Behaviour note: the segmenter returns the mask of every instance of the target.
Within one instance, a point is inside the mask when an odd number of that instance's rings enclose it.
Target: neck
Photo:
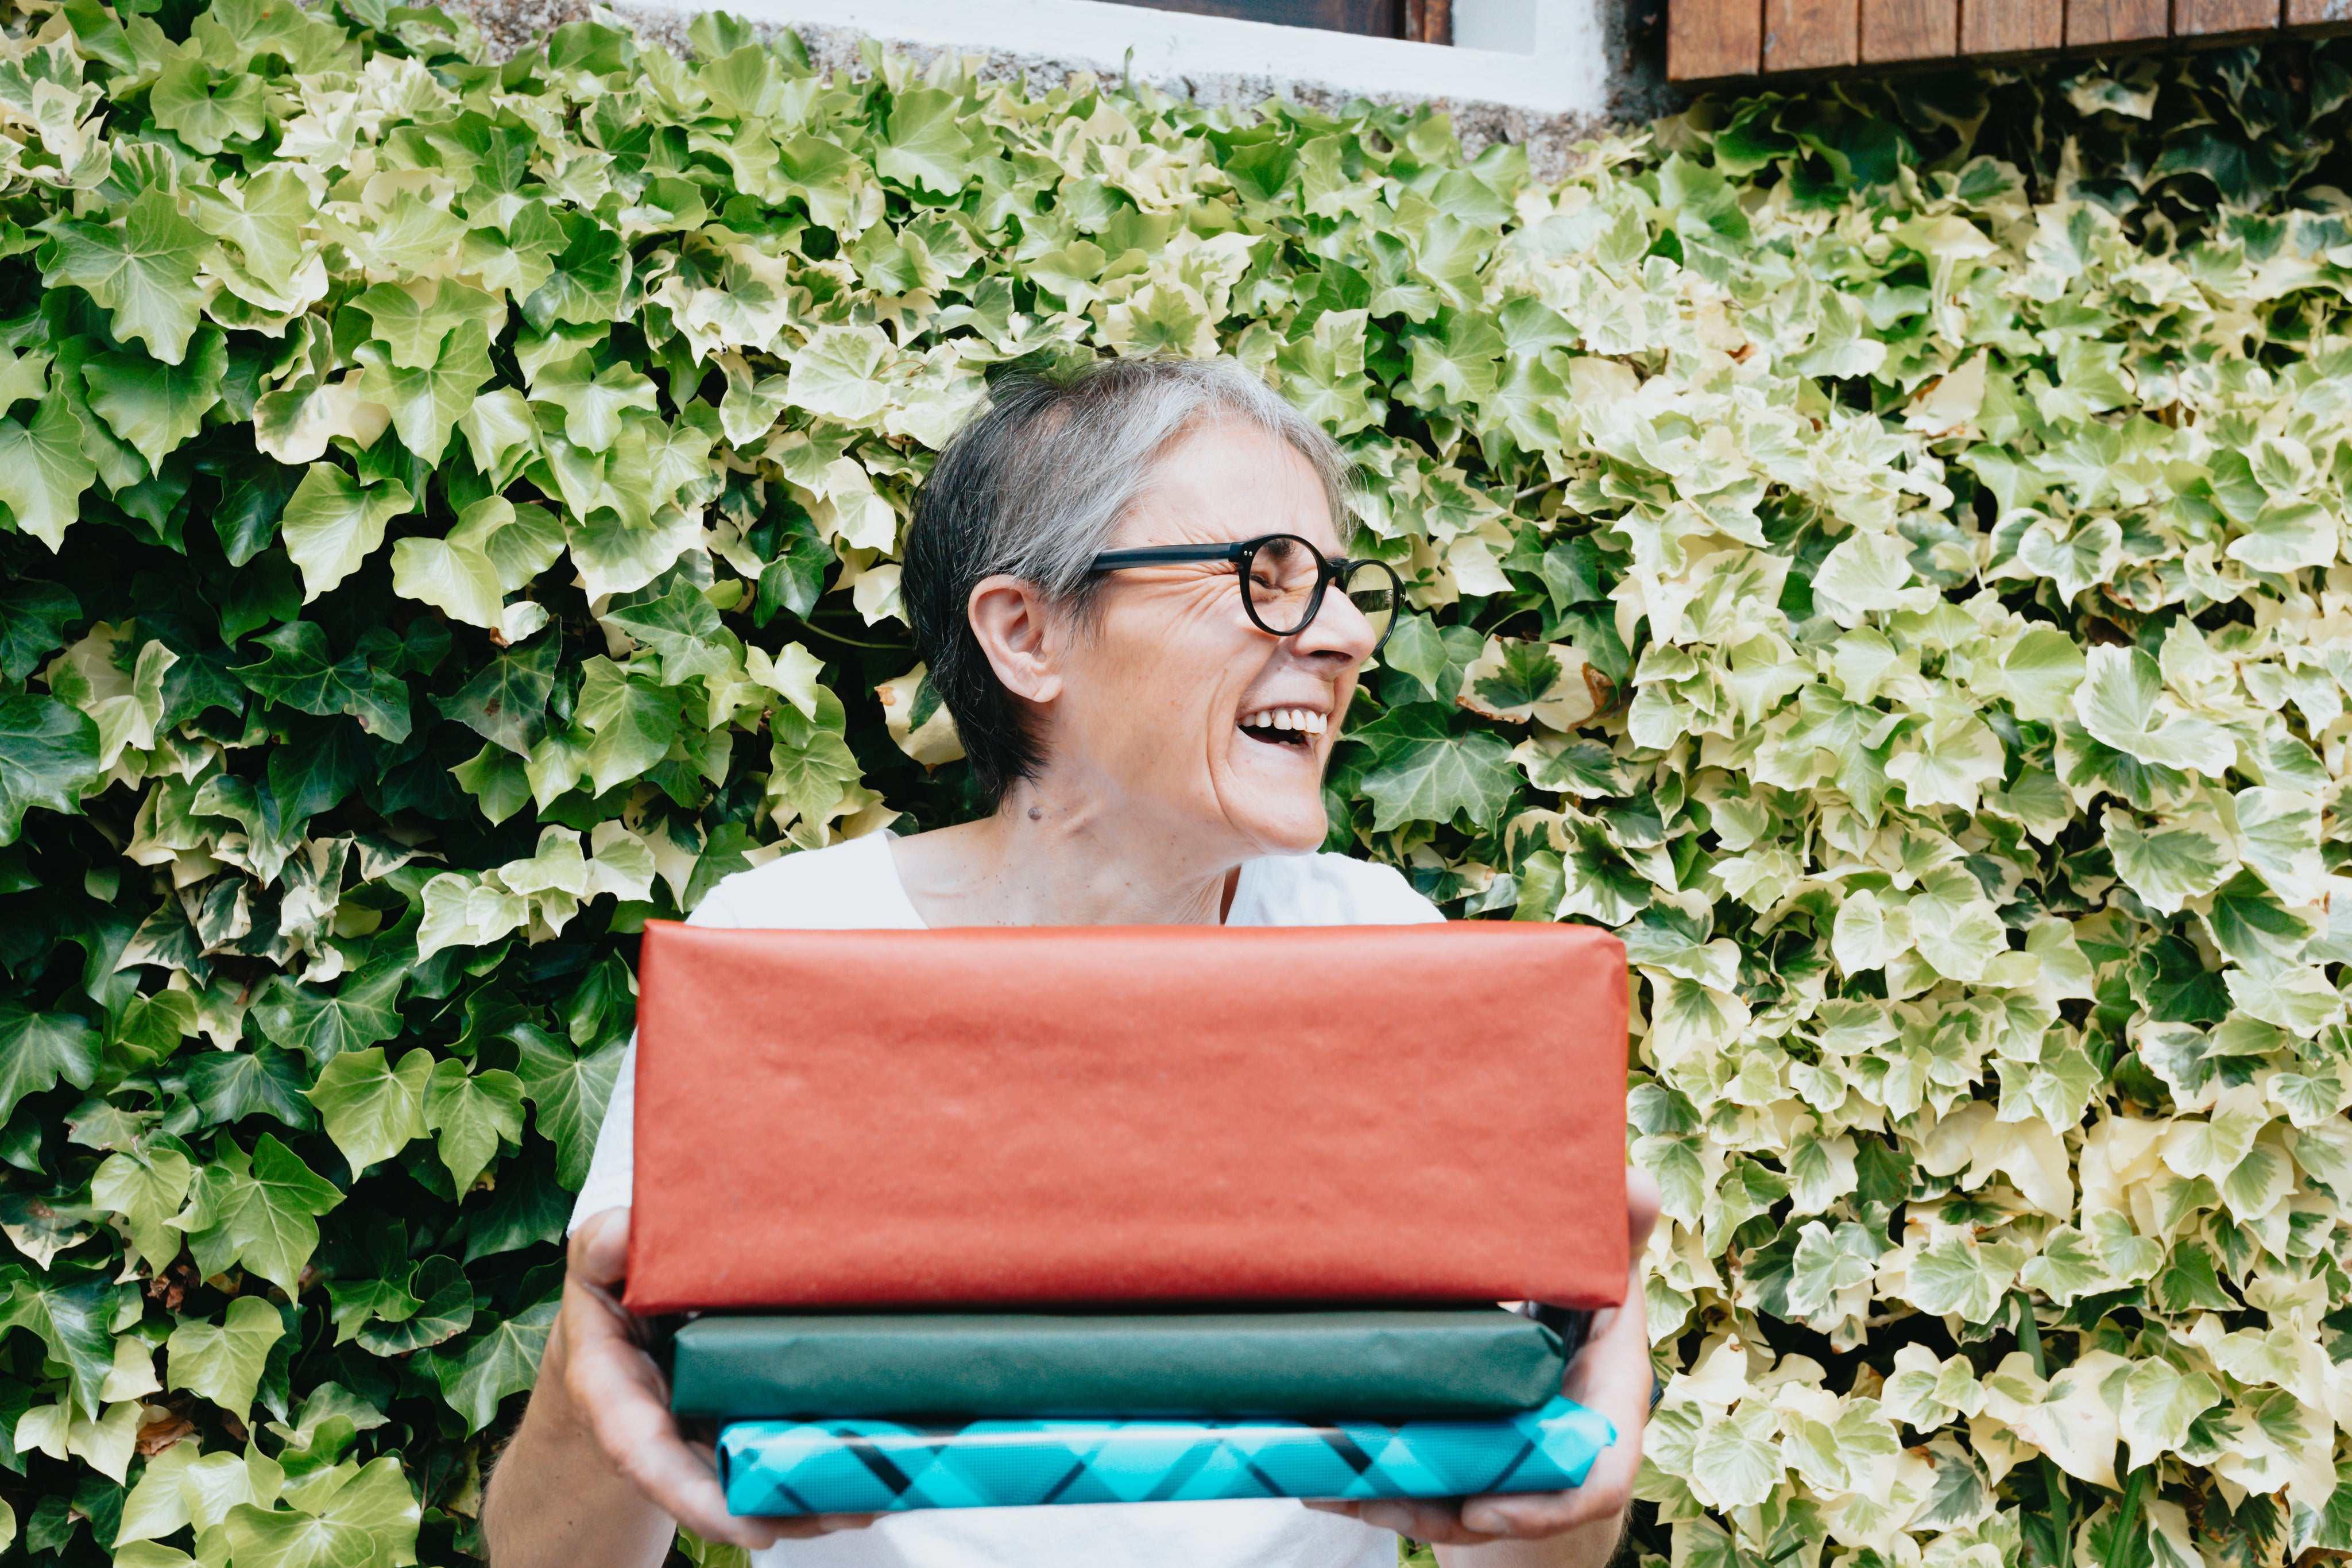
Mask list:
[[[894,847],[900,877],[919,912],[930,925],[1221,925],[1242,856],[1228,847],[1208,851],[1192,838],[1103,804],[1097,792],[1070,790],[1051,779],[1016,783],[991,818],[901,841]]]

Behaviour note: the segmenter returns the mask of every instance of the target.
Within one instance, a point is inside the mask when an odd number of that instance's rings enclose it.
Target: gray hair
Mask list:
[[[1122,519],[1153,487],[1165,457],[1182,438],[1203,426],[1230,422],[1282,440],[1307,459],[1322,482],[1334,527],[1347,538],[1352,465],[1326,431],[1254,374],[1231,360],[1147,359],[1097,361],[1060,375],[1013,374],[993,383],[989,407],[946,444],[919,492],[903,561],[902,596],[931,688],[952,716],[977,786],[992,804],[1016,780],[1036,775],[1044,756],[971,630],[967,605],[973,587],[991,575],[1010,574],[1083,615],[1100,582],[1088,570]]]

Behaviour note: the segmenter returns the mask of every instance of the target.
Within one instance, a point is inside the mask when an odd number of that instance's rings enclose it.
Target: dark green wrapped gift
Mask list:
[[[687,1324],[676,1336],[671,1406],[680,1416],[734,1420],[809,1416],[852,1417],[950,1412],[978,1416],[1287,1416],[1404,1417],[1491,1415],[1537,1407],[1559,1395],[1566,1360],[1559,1335],[1537,1322],[1495,1307],[1101,1315],[948,1314],[707,1316]]]

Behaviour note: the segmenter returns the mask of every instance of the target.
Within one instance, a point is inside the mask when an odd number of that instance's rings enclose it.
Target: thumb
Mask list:
[[[588,1218],[572,1235],[568,1248],[567,1272],[583,1283],[609,1290],[625,1278],[630,1211],[625,1206],[601,1211]]]

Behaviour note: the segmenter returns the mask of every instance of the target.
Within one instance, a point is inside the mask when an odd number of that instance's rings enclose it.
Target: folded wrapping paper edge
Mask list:
[[[1562,1397],[1535,1411],[1500,1419],[1377,1422],[984,1421],[950,1432],[864,1420],[736,1422],[721,1428],[716,1456],[730,1512],[737,1516],[787,1517],[826,1512],[902,1512],[933,1509],[1170,1500],[1227,1500],[1270,1497],[1360,1500],[1551,1491],[1578,1488],[1618,1433],[1608,1417]],[[1491,1444],[1466,1489],[1463,1466],[1481,1444]],[[949,1464],[958,1448],[987,1458],[978,1469]],[[1316,1477],[1293,1490],[1286,1479]]]

